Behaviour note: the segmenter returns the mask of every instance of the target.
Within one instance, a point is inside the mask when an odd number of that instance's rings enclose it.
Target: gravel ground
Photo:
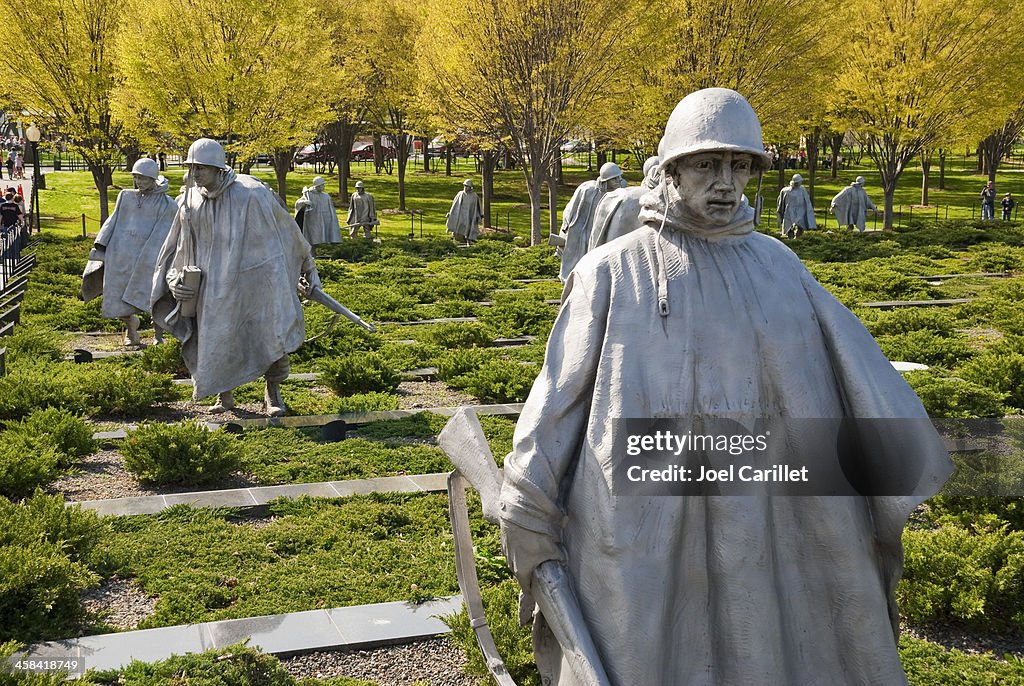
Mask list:
[[[77,461],[76,466],[82,471],[63,476],[49,485],[46,490],[50,493],[62,494],[67,501],[78,502],[103,499],[159,495],[211,490],[242,488],[259,485],[241,473],[234,475],[213,486],[208,485],[197,487],[174,486],[150,488],[142,484],[129,472],[125,469],[123,456],[116,450],[102,450]]]
[[[342,676],[371,680],[382,686],[477,686],[476,680],[461,671],[465,662],[461,650],[444,637],[406,645],[361,651],[345,651],[317,652],[285,659],[283,663],[290,673],[297,677],[310,677],[324,679]]]
[[[400,409],[415,409],[435,407],[448,407],[480,404],[478,400],[474,397],[450,388],[442,382],[436,381],[414,381],[412,382],[403,382],[399,385],[398,392],[400,399]]]
[[[936,623],[921,624],[901,622],[901,631],[906,634],[915,638],[924,639],[943,646],[948,649],[953,648],[969,654],[993,653],[997,659],[1003,659],[1007,653],[1024,659],[1024,635],[1010,633],[982,632],[972,629],[967,629],[955,623],[934,624]]]
[[[154,612],[157,599],[150,597],[140,589],[132,579],[121,579],[114,576],[95,589],[88,590],[81,595],[81,601],[87,611],[98,613],[106,623],[120,630],[131,630]]]

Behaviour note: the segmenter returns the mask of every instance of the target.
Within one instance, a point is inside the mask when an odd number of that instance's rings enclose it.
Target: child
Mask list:
[[[1015,206],[1015,202],[1012,198],[1011,193],[1007,192],[1001,202],[1002,210],[1002,221],[1009,221],[1011,217],[1011,212]]]

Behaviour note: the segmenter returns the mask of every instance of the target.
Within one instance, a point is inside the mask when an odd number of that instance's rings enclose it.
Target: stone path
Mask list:
[[[461,595],[432,600],[420,605],[398,602],[345,607],[116,633],[33,644],[24,651],[23,656],[50,659],[79,659],[86,669],[119,669],[134,660],[154,662],[178,655],[221,648],[248,640],[248,645],[274,655],[292,655],[316,650],[368,648],[415,641],[448,633],[450,629],[437,617],[459,612],[462,606]]]

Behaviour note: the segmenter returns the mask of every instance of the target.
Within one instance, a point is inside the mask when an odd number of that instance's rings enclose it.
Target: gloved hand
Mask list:
[[[98,261],[102,262],[105,258],[105,247],[97,244],[89,251],[88,260],[93,261]]]
[[[185,285],[179,281],[174,281],[169,287],[172,294],[176,301],[187,301],[193,299],[196,295],[195,290]]]

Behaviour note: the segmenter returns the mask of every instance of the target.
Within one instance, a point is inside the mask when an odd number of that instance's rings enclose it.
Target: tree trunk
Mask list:
[[[938,188],[940,190],[945,190],[945,173],[946,151],[945,149],[938,149],[938,156],[939,167]]]
[[[431,171],[430,166],[429,139],[426,137],[421,137],[420,140],[422,152],[423,171],[428,173]]]
[[[446,176],[449,177],[452,175],[452,169],[453,157],[452,144],[448,142],[445,147]]]
[[[552,174],[549,175],[547,180],[549,212],[549,234],[559,234],[559,229],[557,204],[558,189],[558,181],[555,175],[555,171],[558,165],[553,165]]]
[[[883,230],[889,230],[893,229],[894,215],[893,207],[895,184],[888,184],[883,182],[884,204],[884,209]]]
[[[929,190],[929,175],[932,159],[932,154],[931,150],[922,150],[921,155],[922,178],[921,197],[921,206],[928,206],[929,202],[928,194]]]
[[[821,137],[821,129],[816,127],[810,134],[806,136],[806,150],[808,170],[808,190],[810,199],[812,203],[812,208],[815,198],[815,183]]]
[[[511,150],[507,147],[503,149],[503,169],[507,171],[515,168],[515,160]]]
[[[485,150],[483,153],[483,160],[481,170],[482,174],[483,216],[484,227],[489,228],[494,228],[491,221],[492,213],[492,205],[494,190],[494,170],[497,160],[497,156],[493,150]]]
[[[398,176],[399,206],[399,210],[403,212],[406,211],[406,200],[405,175],[412,138],[409,134],[400,133],[395,136],[396,140],[396,148]]]
[[[112,168],[108,165],[96,165],[87,162],[91,174],[99,194],[99,211],[100,215],[99,219],[101,224],[106,221],[109,216],[109,198],[108,189],[112,182]]]
[[[833,133],[829,138],[829,146],[831,150],[831,155],[830,178],[833,179],[837,178],[839,167],[839,160],[842,143],[844,136],[841,134]]]
[[[375,173],[379,175],[384,165],[384,159],[380,134],[374,134],[373,139],[373,149]]]
[[[530,198],[531,210],[531,245],[540,245],[542,241],[541,202],[541,192],[542,180],[538,179],[531,182],[528,178],[528,190]]]
[[[287,175],[290,169],[290,164],[294,153],[294,149],[289,147],[275,150],[272,157],[272,163],[274,168],[277,185],[277,193],[287,208],[287,188],[286,181]]]
[[[349,196],[348,184],[350,176],[351,149],[358,131],[358,125],[350,123],[346,120],[338,120],[326,126],[324,130],[325,138],[332,152],[337,168],[339,195],[342,200],[347,203]]]
[[[133,143],[121,146],[125,156],[125,165],[127,171],[131,171],[134,165],[141,157],[141,151],[137,143]],[[28,159],[26,159],[26,164],[28,163]]]
[[[605,150],[598,150],[596,153],[596,166],[599,170],[607,161],[607,154]]]
[[[554,167],[554,180],[556,184],[560,184],[564,182],[563,171],[563,164],[562,160],[561,155],[558,155]]]

